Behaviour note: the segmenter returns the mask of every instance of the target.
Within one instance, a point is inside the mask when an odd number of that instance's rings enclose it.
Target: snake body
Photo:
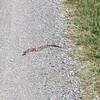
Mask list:
[[[22,55],[23,56],[30,52],[37,52],[49,47],[55,47],[62,48],[60,46],[56,45],[43,45],[45,46],[41,46],[37,48],[30,48],[24,51]]]

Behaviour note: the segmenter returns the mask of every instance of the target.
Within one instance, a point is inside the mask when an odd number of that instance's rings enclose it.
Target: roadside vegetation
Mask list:
[[[76,34],[77,42],[78,47],[82,47],[81,51],[84,56],[82,56],[83,57],[82,60],[87,61],[89,61],[90,64],[91,62],[90,66],[86,67],[86,68],[81,70],[80,75],[80,77],[82,81],[85,85],[83,87],[85,98],[84,100],[100,100],[100,0],[65,0],[66,7],[68,5],[72,5],[72,9],[77,9],[73,12],[75,12],[75,14],[73,18],[74,25],[77,26],[78,31],[73,34]],[[81,58],[81,54],[80,56]]]

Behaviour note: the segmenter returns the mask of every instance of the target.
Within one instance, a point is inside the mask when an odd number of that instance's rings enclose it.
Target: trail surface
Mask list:
[[[63,9],[62,0],[0,0],[0,100],[81,100],[80,97],[80,84],[79,80],[75,75],[72,69],[71,70],[71,65],[75,63],[71,57],[70,58],[71,49],[70,44],[70,40],[66,40],[63,35],[64,31],[64,22]],[[61,48],[52,48],[52,47],[44,49],[42,51],[34,53],[31,53],[25,56],[22,56],[22,52],[28,48],[33,47],[38,47],[42,45],[46,45],[47,44],[55,44],[63,47]]]

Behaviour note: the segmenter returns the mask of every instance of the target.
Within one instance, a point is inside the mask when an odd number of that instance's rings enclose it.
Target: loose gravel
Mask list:
[[[64,35],[64,26],[65,18],[63,14],[63,7],[62,0],[0,0],[0,100],[82,100],[80,90],[80,83],[79,79],[75,74],[71,67],[72,66],[76,63],[70,55],[73,51],[71,47],[71,40],[69,39],[65,39]],[[28,48],[33,47],[38,47],[42,45],[46,45],[47,44],[55,44],[63,47],[61,48],[53,48],[51,47],[35,53],[31,53],[25,56],[22,56],[22,52]]]

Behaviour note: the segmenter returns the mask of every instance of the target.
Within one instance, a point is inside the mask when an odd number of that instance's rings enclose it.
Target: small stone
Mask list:
[[[62,61],[63,64],[65,64],[65,61]]]
[[[56,67],[52,65],[51,67]]]

